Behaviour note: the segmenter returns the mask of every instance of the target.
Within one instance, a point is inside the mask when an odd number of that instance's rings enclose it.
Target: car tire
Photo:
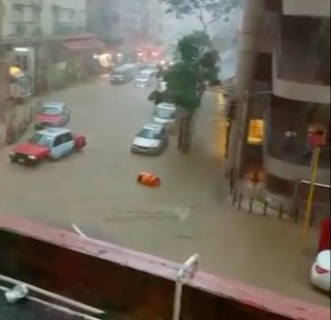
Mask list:
[[[16,159],[15,159],[11,157],[10,158],[10,162],[11,164],[15,164],[16,163]]]

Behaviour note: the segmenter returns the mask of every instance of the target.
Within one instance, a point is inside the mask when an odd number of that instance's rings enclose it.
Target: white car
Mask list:
[[[162,103],[157,105],[156,106],[153,113],[153,122],[164,125],[167,129],[172,129],[175,127],[177,115],[177,111],[176,107],[172,104],[166,103]]]
[[[168,137],[165,129],[163,125],[157,124],[148,124],[143,127],[135,137],[133,143],[131,147],[131,153],[155,154],[161,154],[168,145]]]
[[[331,292],[330,291],[330,250],[326,250],[319,253],[312,267],[311,272],[311,282],[317,287],[325,291]]]

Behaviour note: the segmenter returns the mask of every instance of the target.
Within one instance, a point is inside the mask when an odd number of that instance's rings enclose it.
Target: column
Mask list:
[[[235,119],[232,120],[228,151],[227,164],[227,170],[237,169],[236,163],[239,163],[238,156],[239,147],[243,142],[246,119],[244,119],[246,113],[245,110],[245,94],[250,88],[253,79],[253,75],[257,53],[258,41],[260,34],[260,28],[263,16],[264,8],[264,0],[246,0],[242,17],[238,30],[238,58],[236,74],[236,98],[238,99],[239,103],[236,108],[236,114]]]

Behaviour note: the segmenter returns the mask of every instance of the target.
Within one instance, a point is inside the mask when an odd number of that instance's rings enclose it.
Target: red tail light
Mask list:
[[[318,274],[323,274],[328,273],[328,270],[322,268],[317,265],[316,264],[315,269]]]

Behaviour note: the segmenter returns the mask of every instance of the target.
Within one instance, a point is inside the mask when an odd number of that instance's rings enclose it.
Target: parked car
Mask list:
[[[330,261],[331,257],[330,254],[331,250],[324,250],[318,254],[316,259],[311,269],[311,282],[317,287],[325,291],[331,292],[330,291]]]
[[[157,74],[157,73],[158,72],[153,69],[146,69],[139,72],[135,79],[134,84],[137,87],[143,88],[151,86],[154,81]]]
[[[168,145],[168,136],[166,131],[163,125],[159,124],[147,124],[137,133],[133,141],[131,148],[131,153],[155,154],[161,154]]]
[[[114,68],[110,75],[110,83],[113,84],[123,84],[131,82],[135,77],[137,69],[135,65],[133,64],[126,64],[119,67],[115,68]]]
[[[49,127],[59,127],[64,126],[68,124],[70,120],[71,112],[65,104],[61,102],[50,102],[45,104],[35,117],[35,129],[40,130]]]
[[[72,133],[71,130],[63,128],[48,128],[34,133],[30,139],[23,143],[19,144],[14,147],[9,155],[10,161],[13,163],[19,163],[25,165],[35,165],[40,163],[44,160],[56,160],[73,153],[74,151],[78,151],[82,149],[86,146],[86,138],[82,135],[77,135]]]
[[[153,116],[153,122],[164,125],[167,129],[174,129],[175,127],[177,115],[177,110],[175,106],[175,105],[168,103],[161,103],[157,105],[156,105],[154,109]]]

